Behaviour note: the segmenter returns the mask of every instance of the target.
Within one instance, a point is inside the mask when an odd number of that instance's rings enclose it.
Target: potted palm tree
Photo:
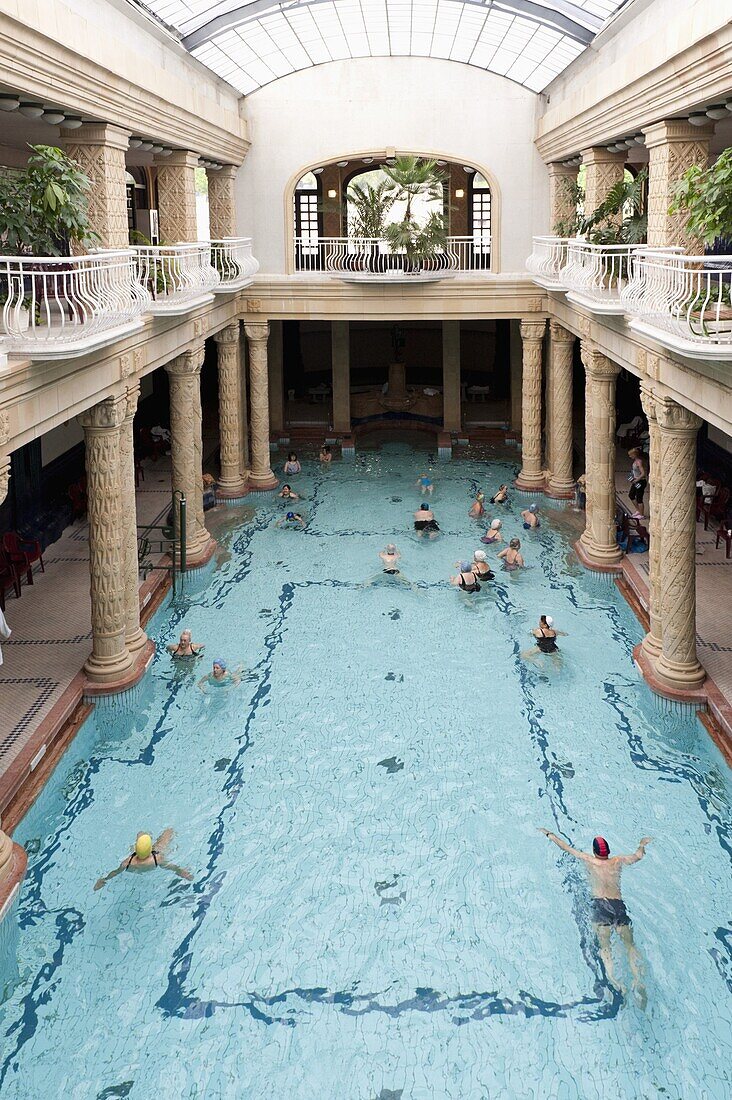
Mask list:
[[[411,156],[401,156],[396,158],[393,164],[385,167],[384,171],[391,183],[391,192],[395,200],[405,202],[405,208],[401,220],[393,222],[386,227],[384,234],[391,248],[405,257],[405,270],[409,273],[419,273],[426,262],[446,244],[446,233],[444,212],[432,211],[421,224],[413,209],[417,199],[427,202],[444,202],[443,189],[443,176],[435,160]]]
[[[387,225],[387,216],[397,200],[393,193],[391,180],[384,179],[379,181],[375,186],[368,182],[355,182],[349,187],[347,196],[350,209],[348,221],[349,236],[357,253],[357,262],[366,270],[377,270],[379,262],[379,241],[385,237]]]

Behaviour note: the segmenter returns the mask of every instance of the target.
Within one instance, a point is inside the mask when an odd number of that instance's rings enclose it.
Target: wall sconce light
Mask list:
[[[329,189],[328,192],[328,198],[333,199],[337,198],[337,191],[334,189]]]
[[[455,190],[455,198],[460,199],[464,198],[465,193],[463,188],[459,188]]]

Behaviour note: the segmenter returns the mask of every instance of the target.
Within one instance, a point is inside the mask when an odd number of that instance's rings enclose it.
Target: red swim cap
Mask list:
[[[597,858],[606,859],[609,857],[610,851],[608,843],[603,837],[599,836],[593,839],[593,853]]]

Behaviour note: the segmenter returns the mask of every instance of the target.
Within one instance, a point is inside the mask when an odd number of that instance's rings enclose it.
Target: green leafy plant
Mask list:
[[[383,180],[373,187],[370,183],[353,183],[348,190],[348,201],[352,208],[349,220],[349,236],[359,238],[381,238],[385,235],[387,215],[397,201],[393,189],[393,184],[387,180]]]
[[[386,226],[384,235],[394,251],[405,252],[408,269],[418,271],[427,259],[435,254],[446,243],[446,233],[444,213],[431,212],[424,224],[420,225],[413,213],[413,205],[418,196],[427,201],[443,201],[443,176],[435,160],[409,156],[402,156],[395,159],[394,164],[384,168],[385,174],[391,182],[391,192],[395,202],[405,201],[405,210],[402,219]]]
[[[704,169],[699,166],[691,166],[676,184],[669,214],[684,213],[688,216],[687,227],[690,235],[700,237],[708,244],[712,244],[717,238],[732,239],[732,147],[724,150],[709,168]]]
[[[87,248],[99,239],[90,227],[88,217],[88,194],[90,182],[77,163],[59,148],[36,144],[25,168],[16,172],[8,172],[0,176],[0,252],[5,255],[50,256],[67,256],[73,243]]]
[[[555,234],[562,237],[583,237],[593,244],[638,244],[646,241],[647,229],[647,215],[643,209],[647,171],[644,167],[634,179],[625,177],[612,187],[601,204],[592,212],[585,214],[582,209],[585,197],[584,187],[578,182],[564,179],[563,183],[572,214],[556,223],[554,229]]]

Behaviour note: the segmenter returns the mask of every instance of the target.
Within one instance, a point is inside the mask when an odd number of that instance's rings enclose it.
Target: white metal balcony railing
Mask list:
[[[368,281],[431,279],[448,277],[459,272],[490,271],[490,239],[488,234],[475,234],[471,236],[448,237],[444,247],[414,264],[410,264],[403,249],[394,251],[384,238],[337,238],[295,237],[295,269],[299,272],[321,272],[349,279]]]
[[[672,349],[693,357],[703,358],[710,355],[732,360],[732,256],[690,256],[670,251],[639,250],[633,259],[631,278],[620,295],[625,313],[629,315],[631,328],[655,337]]]
[[[0,347],[7,351],[24,351],[62,357],[87,351],[141,326],[143,313],[150,307],[150,296],[138,278],[136,253],[130,249],[73,257],[34,258],[26,257],[0,257]]]
[[[226,292],[240,288],[248,284],[259,269],[259,261],[252,255],[252,238],[226,238],[210,241],[211,265],[220,277],[220,284],[214,288],[215,292]]]
[[[177,315],[211,299],[214,290],[221,283],[221,276],[212,265],[212,249],[208,242],[159,246],[136,246],[138,279],[149,295],[150,299],[149,312],[156,314]]]
[[[621,301],[621,293],[630,280],[633,258],[639,247],[625,244],[615,245],[601,245],[579,240],[568,240],[567,245],[567,261],[559,276],[562,286],[569,291],[569,298],[589,307],[592,311],[601,314],[621,314],[626,311]]]
[[[538,283],[548,289],[564,289],[560,276],[567,262],[567,253],[568,239],[550,236],[538,236],[533,238],[533,250],[526,263],[526,268]]]

